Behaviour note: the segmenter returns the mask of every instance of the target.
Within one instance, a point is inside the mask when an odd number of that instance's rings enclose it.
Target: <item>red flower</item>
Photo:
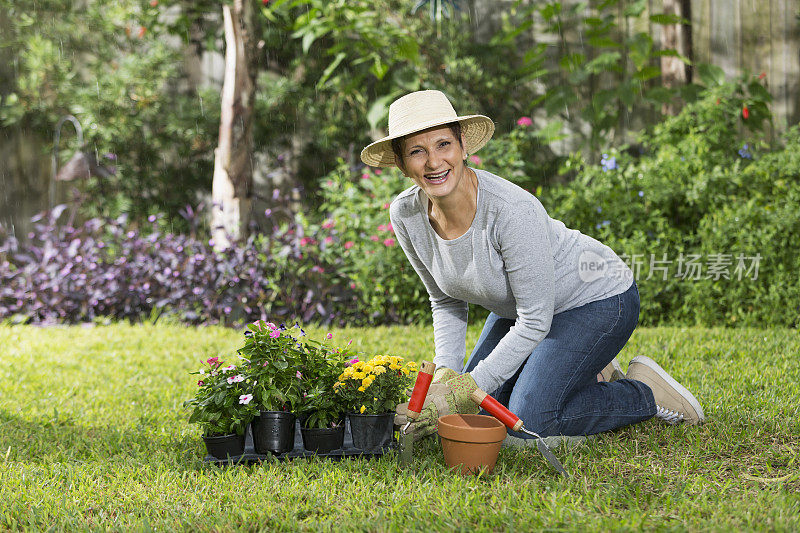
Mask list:
[[[201,380],[197,382],[198,386],[203,386],[204,384],[205,383]]]
[[[748,108],[747,105],[744,105],[742,109],[742,116],[745,120],[749,118],[750,113]]]
[[[150,6],[152,7],[156,7],[158,4],[158,0],[151,0],[150,2]]]
[[[138,36],[138,38],[142,38],[145,34],[146,33],[146,29],[143,25],[142,27],[140,27],[137,34]]]
[[[758,77],[759,80],[761,80],[765,78],[766,76],[766,72],[762,72]]]
[[[266,5],[265,6],[269,4],[270,0],[262,0],[262,5]]]

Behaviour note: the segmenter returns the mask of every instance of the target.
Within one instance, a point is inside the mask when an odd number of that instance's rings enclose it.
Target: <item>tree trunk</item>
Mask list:
[[[668,24],[663,26],[663,36],[662,49],[674,49],[682,56],[691,59],[691,24]],[[662,56],[661,61],[661,73],[662,83],[664,87],[672,88],[684,85],[689,81],[687,65],[677,57]],[[690,21],[691,17],[691,0],[663,0],[663,14],[670,14],[679,16]],[[679,110],[678,103],[674,101],[663,105],[662,114],[675,115]]]
[[[219,250],[228,246],[232,240],[246,238],[248,230],[253,176],[252,162],[252,114],[256,74],[251,55],[253,51],[253,11],[249,0],[236,0],[232,6],[223,5],[224,32],[226,45],[224,77],[221,100],[221,115],[218,147],[215,151],[215,161],[212,188],[212,236],[215,248]]]

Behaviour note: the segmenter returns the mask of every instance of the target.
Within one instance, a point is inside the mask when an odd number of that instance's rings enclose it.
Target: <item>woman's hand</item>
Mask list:
[[[475,382],[469,373],[459,374],[450,369],[443,368],[438,370],[427,394],[421,413],[409,426],[407,433],[412,436],[414,441],[437,432],[438,428],[438,417],[449,414],[476,414],[480,411],[478,406],[471,398],[471,393],[478,388]],[[408,402],[396,406],[395,424],[403,426],[408,422]]]

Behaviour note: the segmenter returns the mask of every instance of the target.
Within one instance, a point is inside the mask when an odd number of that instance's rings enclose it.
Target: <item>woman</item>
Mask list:
[[[469,395],[478,387],[488,392],[524,420],[525,427],[542,435],[589,435],[656,417],[671,423],[704,421],[703,411],[696,398],[653,361],[643,355],[632,359],[627,376],[619,372],[607,381],[598,381],[598,373],[612,377],[617,355],[637,325],[640,295],[630,270],[609,247],[549,217],[537,198],[518,186],[487,171],[467,167],[466,158],[486,144],[495,129],[492,120],[482,115],[457,116],[447,97],[439,91],[418,91],[401,97],[389,106],[389,136],[364,148],[360,159],[372,167],[396,166],[415,184],[392,201],[389,214],[399,243],[429,292],[433,318],[436,372],[423,413],[409,428],[416,438],[435,432],[438,415],[479,411]],[[478,304],[491,311],[468,363],[464,366],[468,303]],[[405,422],[406,404],[398,406],[398,422]]]

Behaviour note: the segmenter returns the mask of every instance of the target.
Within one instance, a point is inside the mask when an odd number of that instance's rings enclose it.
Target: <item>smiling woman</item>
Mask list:
[[[527,191],[486,170],[469,168],[465,160],[488,142],[495,128],[492,120],[482,115],[458,116],[445,94],[430,90],[407,94],[390,104],[388,136],[365,147],[360,156],[365,164],[381,167],[396,166],[414,183],[390,204],[390,216],[399,244],[429,293],[433,318],[436,372],[426,408],[410,428],[416,438],[435,432],[439,415],[478,412],[470,394],[478,388],[494,393],[498,401],[520,416],[525,426],[543,436],[595,434],[656,416],[671,423],[681,420],[698,423],[705,419],[697,399],[650,359],[640,355],[630,363],[627,380],[615,359],[638,323],[639,295],[631,270],[609,247],[549,217],[541,202]],[[480,338],[464,367],[468,303],[480,305],[491,311]]]

